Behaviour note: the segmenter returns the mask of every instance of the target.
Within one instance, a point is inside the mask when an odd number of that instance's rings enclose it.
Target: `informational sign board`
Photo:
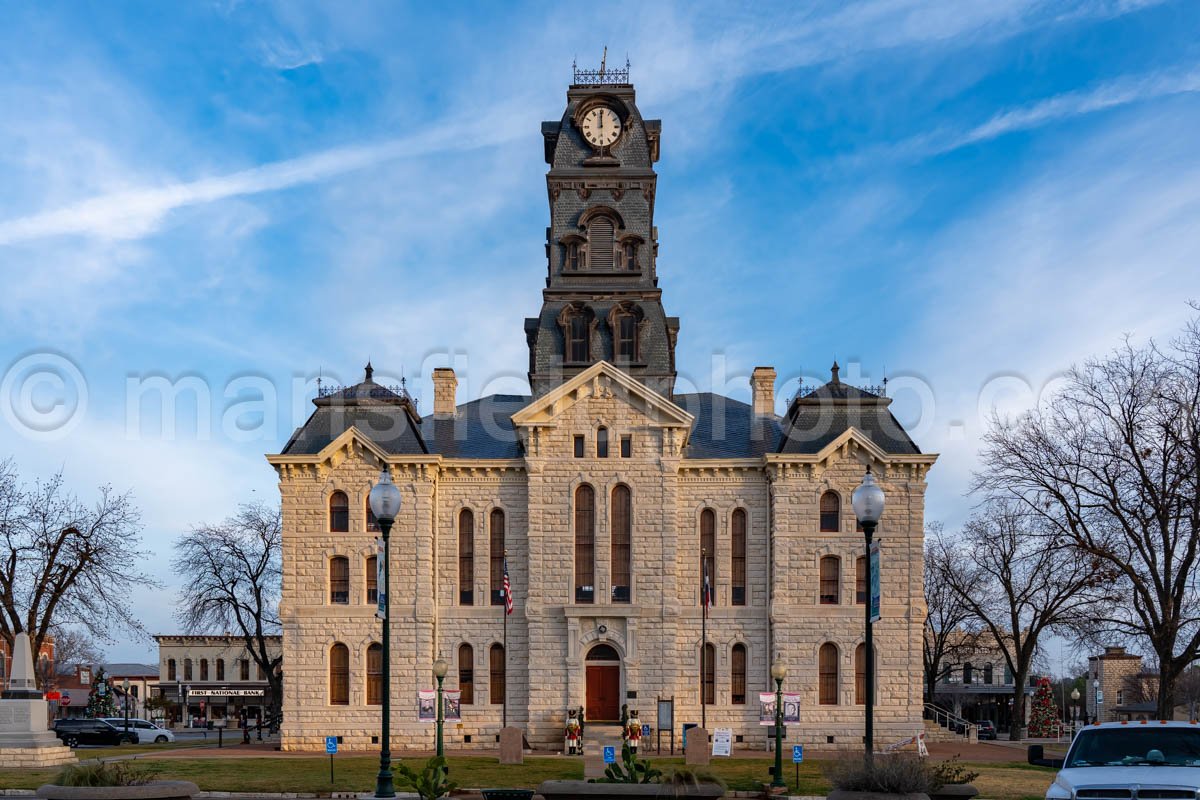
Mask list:
[[[433,690],[420,690],[418,693],[418,722],[432,723],[436,722],[436,692]]]
[[[336,754],[338,750],[337,736],[325,736],[325,753],[331,755]]]
[[[792,748],[792,762],[798,764],[803,762],[803,745],[794,745]]]
[[[673,711],[673,699],[659,699],[657,710],[657,726],[659,730],[673,730],[674,726]]]
[[[232,697],[263,697],[265,693],[264,689],[209,688],[210,689],[197,689],[193,688],[187,694],[189,698],[209,698]]]
[[[447,722],[461,722],[461,692],[458,690],[444,690],[443,694],[444,712],[444,720]]]
[[[603,746],[603,760],[605,764],[614,764],[616,761],[616,750],[615,746]]]
[[[870,620],[873,624],[881,619],[881,590],[880,567],[880,546],[878,541],[872,541],[869,552],[870,588]]]
[[[384,578],[386,567],[387,552],[382,538],[376,538],[377,568],[376,580],[377,594],[377,604],[376,617],[382,620],[386,618],[387,604],[385,589],[385,582]]]
[[[713,735],[712,750],[712,756],[731,756],[732,748],[733,733],[731,728],[716,728]]]

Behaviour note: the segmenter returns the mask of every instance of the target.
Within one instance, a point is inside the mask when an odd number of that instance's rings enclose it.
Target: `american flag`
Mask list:
[[[703,573],[702,603],[705,610],[711,608],[713,604],[712,590],[709,582],[709,578],[707,570],[707,564],[704,564]]]
[[[503,591],[505,606],[505,612],[507,616],[513,613],[513,602],[511,594],[511,587],[506,557],[503,561]]]

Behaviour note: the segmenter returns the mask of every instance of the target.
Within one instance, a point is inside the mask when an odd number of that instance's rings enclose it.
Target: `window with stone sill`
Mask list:
[[[382,705],[383,697],[383,649],[381,644],[373,643],[368,647],[366,660],[367,666],[366,705]]]
[[[607,458],[609,454],[608,431],[606,427],[601,426],[597,429],[596,440],[596,454],[597,458]]]
[[[594,603],[595,555],[595,492],[589,484],[583,484],[576,488],[574,499],[574,540],[575,566],[574,595],[576,603]]]
[[[610,547],[611,561],[611,598],[614,603],[631,603],[631,567],[632,513],[631,490],[621,483],[612,490]]]
[[[707,508],[702,511],[700,519],[700,538],[701,566],[699,578],[700,588],[699,599],[702,607],[705,602],[705,591],[709,593],[708,601],[710,605],[715,605],[716,580],[715,563],[715,512],[711,509]]]
[[[329,688],[331,705],[349,705],[349,651],[346,645],[337,642],[330,650],[329,659]]]
[[[628,238],[619,243],[617,254],[617,269],[623,271],[628,271],[633,272],[638,271],[637,255],[638,251],[638,243],[636,239]]]
[[[218,658],[216,661],[216,681],[225,681],[225,662],[223,658]]]
[[[189,681],[193,680],[193,664],[192,659],[189,658],[184,660],[184,680]]]
[[[350,577],[349,558],[337,556],[330,559],[330,575],[329,579],[331,604],[348,604],[350,591]]]
[[[820,559],[820,604],[839,604],[840,600],[839,586],[840,582],[840,559],[835,556],[825,556]]]
[[[473,606],[474,568],[474,521],[473,512],[469,509],[464,509],[459,513],[459,604],[465,606]]]
[[[632,458],[632,435],[622,435],[620,439],[620,452],[621,458]]]
[[[505,513],[499,508],[491,510],[490,520],[490,605],[495,606],[501,606],[505,604],[503,593],[503,576],[505,544]]]
[[[349,503],[347,494],[342,491],[335,491],[329,497],[329,531],[334,532],[349,532]]]
[[[240,659],[239,674],[240,681],[250,681],[250,664],[249,659],[244,658]]]
[[[820,532],[838,532],[840,523],[840,498],[836,492],[828,491],[820,497]]]
[[[365,501],[366,532],[377,533],[381,531],[379,523],[370,505],[369,498]]]
[[[168,681],[177,681],[177,664],[175,659],[168,659],[167,666],[167,677]]]
[[[200,659],[199,681],[209,681],[209,663],[207,659]]]
[[[746,602],[746,539],[747,517],[745,509],[739,509],[734,510],[731,521],[731,604],[735,606],[744,606]]]
[[[735,705],[746,705],[746,649],[745,645],[738,643],[733,646],[731,653],[731,703]]]
[[[368,604],[378,604],[378,556],[371,556],[366,559],[365,566],[366,600]]]
[[[587,246],[580,241],[570,241],[566,244],[565,267],[567,271],[579,271],[586,270],[587,266]]]
[[[837,647],[831,643],[826,643],[821,646],[818,655],[818,699],[820,705],[838,705],[838,654]]]
[[[464,705],[473,705],[474,676],[473,649],[470,644],[465,643],[459,646],[458,655],[458,682],[460,693],[460,703]]]
[[[585,458],[586,446],[585,437],[582,435],[574,435],[573,440],[573,450],[575,458]]]
[[[492,705],[505,703],[506,683],[506,661],[504,647],[499,644],[492,644],[489,655],[489,700]]]
[[[865,604],[867,601],[868,585],[868,562],[866,556],[858,556],[855,562],[855,588],[856,604]]]
[[[716,657],[715,646],[711,643],[705,643],[703,650],[702,687],[704,705],[713,705],[715,701],[715,661]]]

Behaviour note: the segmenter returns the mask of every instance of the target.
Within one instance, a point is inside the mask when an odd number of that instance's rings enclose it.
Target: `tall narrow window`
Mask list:
[[[607,458],[609,449],[608,444],[608,429],[602,426],[597,429],[596,444],[596,456],[599,458]]]
[[[704,646],[703,685],[703,703],[706,705],[711,705],[715,703],[715,658],[716,654],[714,645],[707,642]]]
[[[631,493],[626,485],[619,485],[613,488],[611,510],[611,569],[612,601],[616,603],[628,603],[631,599]]]
[[[579,270],[586,269],[586,250],[582,243],[578,242],[570,242],[567,246],[567,268],[570,270]]]
[[[337,556],[330,559],[330,602],[334,604],[349,604],[349,597],[350,571],[348,558]]]
[[[594,603],[594,538],[595,504],[594,491],[590,485],[584,484],[576,488],[575,497],[574,528],[575,554],[575,603]]]
[[[216,661],[216,681],[225,681],[225,660],[219,657]]]
[[[330,649],[329,662],[329,681],[330,705],[349,705],[349,651],[345,644],[337,643]]]
[[[621,267],[627,271],[635,271],[638,269],[637,260],[637,242],[628,238],[621,246],[620,252],[621,256]]]
[[[366,660],[367,664],[366,705],[382,705],[383,699],[383,649],[381,644],[373,643],[367,649]]]
[[[744,606],[746,602],[746,540],[747,516],[745,510],[739,508],[734,511],[731,522],[731,604],[737,606]]]
[[[973,666],[970,662],[966,662],[963,666],[963,684],[969,685],[973,683]]]
[[[837,695],[838,685],[838,652],[836,646],[831,643],[821,645],[818,656],[819,680],[819,705],[838,705]]]
[[[168,659],[167,666],[167,677],[168,681],[177,681],[177,663],[175,659]]]
[[[503,572],[505,541],[505,516],[503,510],[497,508],[492,510],[490,517],[490,604],[494,606],[504,605],[503,588]]]
[[[250,664],[249,659],[244,658],[240,660],[239,675],[241,681],[250,681]]]
[[[577,434],[573,438],[573,452],[575,458],[585,458],[585,436]]]
[[[746,701],[746,646],[740,643],[733,646],[731,654],[731,703],[737,705],[744,705]]]
[[[618,316],[615,334],[615,355],[618,362],[632,362],[637,360],[637,321],[633,314],[626,313]]]
[[[209,681],[209,664],[208,659],[200,659],[200,674],[199,681]]]
[[[865,705],[866,691],[866,649],[865,642],[857,646],[855,650],[854,660],[855,668],[855,703],[859,705]]]
[[[189,681],[193,680],[193,664],[192,659],[186,658],[184,661],[184,680]]]
[[[620,441],[620,448],[621,458],[632,458],[632,435],[622,435]]]
[[[504,647],[499,644],[492,644],[489,655],[489,699],[491,704],[504,704],[506,688],[506,661]]]
[[[458,682],[460,693],[460,703],[468,705],[473,705],[474,676],[473,647],[465,643],[459,646],[458,655]]]
[[[706,508],[701,512],[700,525],[701,572],[699,576],[700,583],[700,603],[704,605],[706,586],[710,594],[708,601],[711,605],[715,605],[715,586],[716,582],[715,567],[715,512],[711,509]]]
[[[993,683],[994,675],[993,665],[990,663],[984,664],[983,677],[983,681],[985,685],[989,685]]]
[[[349,504],[346,492],[336,491],[329,496],[329,531],[334,532],[349,532]]]
[[[261,663],[256,663],[257,680],[261,681],[266,680],[266,674]]]
[[[473,605],[474,567],[474,521],[473,512],[469,509],[463,509],[459,516],[459,599],[460,605],[467,606]]]
[[[365,510],[366,528],[367,532],[380,532],[380,528],[379,523],[370,505],[369,498],[365,501]]]
[[[378,604],[378,560],[377,556],[371,556],[366,559],[365,568],[366,602],[369,604]]]
[[[588,225],[588,251],[591,257],[591,270],[611,270],[614,265],[614,223],[612,219],[606,216],[596,216]]]
[[[568,325],[568,341],[567,354],[569,362],[578,363],[587,363],[589,359],[589,339],[588,322],[582,314],[575,314],[570,319]]]
[[[820,497],[820,532],[838,532],[840,517],[840,499],[836,492],[828,491]]]
[[[840,559],[835,556],[825,556],[820,559],[820,604],[838,604],[840,600],[839,584],[840,580]]]
[[[867,602],[868,584],[868,564],[866,556],[858,556],[855,562],[855,568],[856,604],[864,604]]]

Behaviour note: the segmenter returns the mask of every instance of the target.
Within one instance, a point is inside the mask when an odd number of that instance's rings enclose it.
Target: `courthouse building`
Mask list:
[[[505,717],[537,747],[560,747],[568,709],[582,707],[589,722],[617,720],[625,703],[653,726],[657,698],[674,698],[676,728],[706,716],[708,728],[730,727],[746,747],[766,747],[757,693],[771,689],[770,664],[778,657],[789,667],[784,689],[801,694],[801,722],[789,728],[789,742],[819,747],[860,747],[863,728],[865,558],[849,499],[869,465],[888,497],[877,535],[882,541],[882,620],[876,625],[877,679],[876,731],[880,743],[921,731],[924,493],[934,455],[922,453],[890,413],[886,396],[842,382],[835,364],[829,381],[791,399],[783,416],[776,415],[774,368],[754,369],[749,405],[715,393],[676,393],[676,343],[688,324],[667,313],[657,274],[658,232],[654,217],[662,123],[642,117],[626,73],[577,74],[560,119],[542,123],[550,214],[546,232],[547,274],[540,311],[524,323],[531,394],[459,398],[453,371],[435,370],[433,407],[422,415],[405,390],[375,382],[370,365],[359,384],[320,394],[311,417],[269,461],[278,472],[283,512],[283,749],[318,749],[327,735],[341,735],[343,749],[376,748],[380,729],[381,626],[376,617],[376,525],[366,499],[382,468],[389,469],[404,498],[391,538],[392,730],[399,746],[433,746],[432,726],[418,722],[418,690],[434,688],[431,666],[439,656],[451,664],[445,688],[462,691],[462,725],[447,727],[447,745],[493,743]],[[506,551],[515,604],[504,646],[503,557]],[[715,600],[702,638],[702,575],[710,575]]]

